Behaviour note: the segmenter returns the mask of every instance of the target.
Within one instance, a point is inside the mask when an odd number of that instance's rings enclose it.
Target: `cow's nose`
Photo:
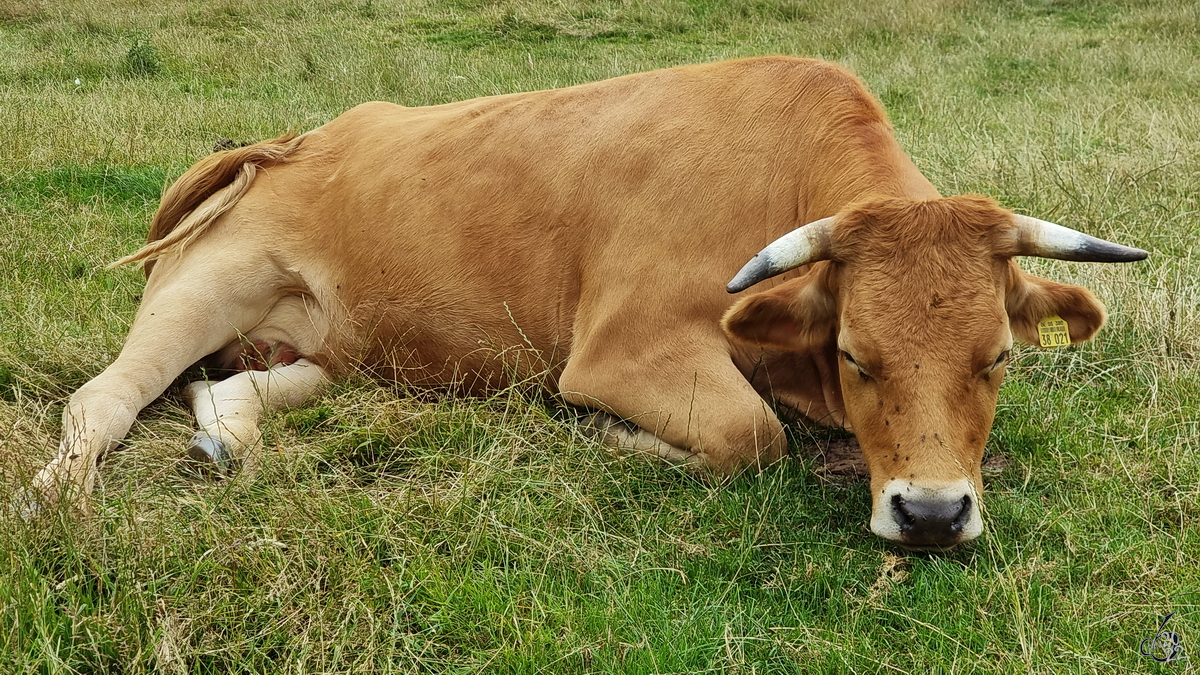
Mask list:
[[[893,479],[876,496],[870,528],[878,535],[904,546],[915,548],[948,548],[977,537],[983,531],[977,495],[972,485],[967,479],[943,483],[921,485]]]
[[[892,516],[899,528],[901,535],[905,542],[917,546],[938,546],[953,545],[961,539],[964,529],[970,517],[972,501],[970,495],[964,495],[959,499],[924,498],[908,499],[899,494],[892,496]]]

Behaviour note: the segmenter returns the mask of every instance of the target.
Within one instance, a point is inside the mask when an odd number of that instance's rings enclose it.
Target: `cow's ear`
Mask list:
[[[1006,301],[1011,330],[1016,337],[1030,344],[1039,344],[1038,323],[1056,314],[1067,322],[1072,344],[1090,340],[1104,323],[1106,318],[1105,308],[1088,289],[1078,286],[1050,281],[1014,269],[1013,281],[1009,286]]]
[[[780,349],[797,351],[811,348],[828,339],[836,321],[836,305],[825,274],[813,273],[776,286],[770,290],[748,296],[740,300],[727,311],[721,325],[729,336],[742,342]]]

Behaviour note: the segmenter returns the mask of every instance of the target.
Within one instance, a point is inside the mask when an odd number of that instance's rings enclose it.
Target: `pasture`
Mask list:
[[[55,512],[29,523],[0,511],[0,673],[262,673],[421,672],[554,673],[1197,672],[1200,646],[1200,195],[1200,8],[1189,4],[1063,0],[985,1],[599,0],[288,0],[137,3],[130,0],[0,0],[0,498],[5,504],[56,451],[65,399],[116,357],[145,281],[140,270],[104,267],[140,246],[163,187],[225,138],[251,142],[318,126],[359,102],[382,99],[416,107],[499,93],[564,86],[673,65],[775,53],[826,58],[852,68],[882,101],[907,152],[943,194],[980,192],[1015,210],[1152,252],[1144,263],[1099,265],[1025,259],[1024,270],[1093,289],[1111,315],[1096,340],[1073,348],[1015,350],[989,445],[983,537],[943,555],[907,553],[870,534],[866,481],[822,476],[818,448],[845,434],[799,422],[791,426],[793,457],[763,473],[716,484],[640,459],[614,457],[578,431],[573,412],[521,385],[484,399],[450,398],[358,377],[343,381],[313,405],[268,417],[266,470],[254,481],[200,481],[180,466],[193,421],[177,395],[185,379],[143,412],[124,446],[106,459],[90,521]],[[1138,653],[1168,612],[1188,660],[1159,665]]]

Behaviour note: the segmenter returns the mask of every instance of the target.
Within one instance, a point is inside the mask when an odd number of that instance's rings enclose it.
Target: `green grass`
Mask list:
[[[1193,660],[1161,667],[1136,653],[1167,611],[1187,650],[1200,648],[1200,271],[1197,260],[1200,165],[1200,9],[1194,4],[1055,0],[930,2],[747,0],[538,0],[174,2],[0,0],[0,497],[6,499],[54,453],[64,398],[116,357],[141,292],[141,272],[103,266],[140,245],[162,186],[223,139],[255,140],[317,126],[365,99],[424,105],[490,94],[568,85],[670,65],[770,53],[823,57],[853,67],[887,106],[904,147],[943,193],[981,192],[1012,208],[1153,251],[1150,261],[1124,266],[1025,261],[1033,273],[1091,287],[1110,309],[1110,322],[1095,342],[1062,351],[1019,350],[1004,388],[989,451],[1007,462],[987,483],[985,537],[945,556],[906,554],[869,534],[866,485],[818,480],[809,457],[825,430],[797,427],[795,461],[718,486],[641,461],[614,458],[579,434],[569,413],[525,391],[451,400],[361,380],[344,382],[311,406],[271,417],[265,434],[272,461],[255,482],[211,483],[190,478],[178,464],[193,422],[172,393],[144,411],[123,449],[106,459],[93,521],[0,519],[0,673],[500,672],[505,673],[1197,672]]]

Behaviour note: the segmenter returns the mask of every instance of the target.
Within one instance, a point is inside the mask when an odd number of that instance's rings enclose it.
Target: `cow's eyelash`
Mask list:
[[[848,352],[842,350],[841,352],[842,356],[851,367],[855,369],[855,370],[864,381],[869,380],[870,376],[855,360]]]
[[[997,368],[1008,360],[1011,350],[1005,350],[999,354],[992,367],[993,370]]]

